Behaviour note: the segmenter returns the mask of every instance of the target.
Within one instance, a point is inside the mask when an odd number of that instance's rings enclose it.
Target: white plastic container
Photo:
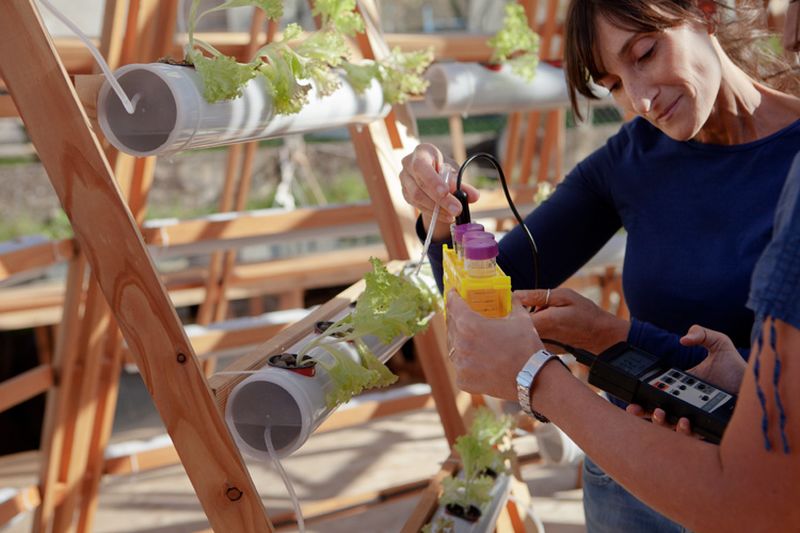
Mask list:
[[[492,489],[490,493],[492,500],[486,504],[482,511],[480,518],[475,522],[470,522],[462,518],[456,517],[447,513],[444,506],[440,506],[436,511],[431,519],[430,523],[434,525],[441,516],[453,521],[453,526],[452,533],[489,533],[495,530],[496,522],[503,507],[507,501],[511,486],[509,474],[501,474],[496,478]],[[432,533],[442,533],[434,527]]]
[[[533,81],[528,81],[514,74],[509,66],[504,65],[498,70],[492,70],[478,63],[468,62],[448,62],[433,64],[426,73],[426,78],[430,83],[425,99],[427,106],[440,115],[453,115],[457,114],[474,115],[566,107],[570,105],[564,70],[542,62],[538,64]]]
[[[158,63],[126,65],[115,72],[115,76],[128,96],[133,100],[138,95],[135,112],[131,115],[126,112],[119,99],[107,83],[102,86],[98,98],[98,121],[103,132],[114,147],[135,156],[164,155],[188,149],[217,146],[296,133],[302,133],[357,123],[365,124],[385,117],[391,107],[384,103],[382,88],[375,80],[364,93],[358,94],[342,77],[342,85],[332,94],[319,99],[312,83],[307,105],[296,115],[276,115],[260,75],[249,81],[244,88],[242,97],[208,104],[203,96],[202,80],[193,68]]]

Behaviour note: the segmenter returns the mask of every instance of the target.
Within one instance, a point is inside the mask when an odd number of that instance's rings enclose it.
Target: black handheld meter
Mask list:
[[[658,357],[625,342],[618,343],[596,356],[582,350],[573,349],[556,342],[551,344],[561,345],[574,355],[579,362],[590,367],[588,379],[589,383],[624,401],[637,404],[649,411],[659,407],[667,413],[667,421],[673,425],[682,417],[689,419],[693,431],[713,443],[719,443],[733,412],[737,397],[683,371],[666,366]]]

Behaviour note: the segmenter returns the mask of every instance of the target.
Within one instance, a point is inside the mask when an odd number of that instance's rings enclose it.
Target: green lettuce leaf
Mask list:
[[[197,50],[192,50],[189,55],[190,60],[203,81],[204,98],[211,103],[223,100],[236,98],[241,96],[244,85],[257,74],[251,66],[240,64],[230,57],[222,56],[207,57]]]
[[[321,16],[323,27],[331,25],[339,32],[350,37],[365,30],[363,20],[359,14],[355,12],[356,4],[356,0],[316,0],[313,5],[312,14]]]
[[[527,80],[533,80],[538,62],[539,36],[529,26],[523,6],[516,3],[506,4],[506,12],[503,27],[487,42],[493,50],[491,61],[497,63],[508,63],[514,73]]]

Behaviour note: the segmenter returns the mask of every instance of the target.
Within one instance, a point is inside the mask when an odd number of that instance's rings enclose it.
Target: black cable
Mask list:
[[[478,158],[482,158],[488,160],[497,171],[502,185],[503,190],[509,206],[520,226],[525,233],[530,244],[533,258],[534,280],[533,289],[537,289],[539,285],[539,272],[538,249],[533,237],[516,208],[511,197],[507,184],[505,176],[500,164],[493,155],[484,152],[471,155],[460,167],[457,176],[456,190],[455,195],[462,205],[462,212],[456,220],[457,224],[469,222],[470,218],[466,193],[461,190],[462,176],[467,166]]]
[[[560,347],[568,353],[572,354],[580,364],[587,366],[592,366],[597,357],[595,354],[582,349],[576,348],[565,343],[551,339],[541,338],[541,340],[544,344],[548,344]]]

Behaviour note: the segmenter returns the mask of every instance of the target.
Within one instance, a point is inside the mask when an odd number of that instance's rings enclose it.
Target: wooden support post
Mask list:
[[[164,421],[213,528],[219,531],[272,531],[271,525],[239,453],[218,411],[191,347],[164,287],[159,280],[134,221],[123,200],[98,142],[90,130],[88,120],[31,0],[9,0],[4,5],[4,16],[0,18],[0,68],[11,94],[51,180],[102,290],[111,306]]]

